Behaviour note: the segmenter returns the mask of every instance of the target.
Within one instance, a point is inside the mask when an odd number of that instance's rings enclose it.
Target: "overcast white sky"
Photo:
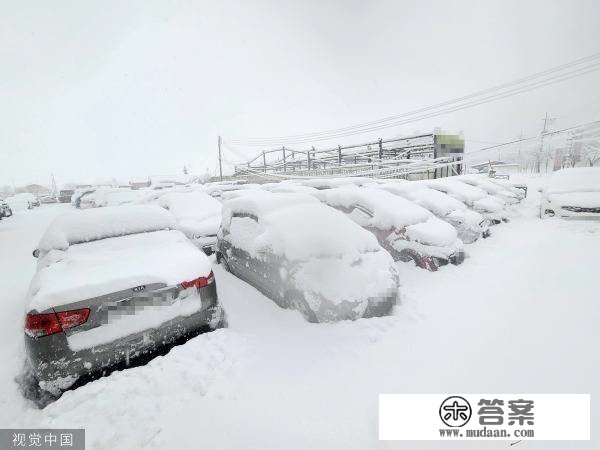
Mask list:
[[[325,130],[383,118],[465,94],[583,57],[600,51],[600,3],[596,1],[509,1],[435,2],[413,1],[273,1],[231,2],[169,1],[118,2],[104,1],[4,1],[0,1],[0,184],[48,183],[53,172],[58,183],[115,177],[126,182],[130,176],[179,173],[185,164],[194,172],[215,171],[217,137],[266,137]],[[557,128],[600,118],[600,71],[523,95],[403,127],[355,137],[355,141],[431,130],[435,125],[450,131],[464,131],[468,150],[514,138],[522,131],[527,136],[539,133],[545,112],[558,119]],[[256,147],[239,151],[253,156]],[[227,159],[240,158],[226,151]]]

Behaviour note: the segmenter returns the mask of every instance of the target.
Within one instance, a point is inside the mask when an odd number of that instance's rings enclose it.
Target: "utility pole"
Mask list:
[[[541,173],[541,158],[543,153],[544,141],[544,137],[547,132],[548,125],[555,119],[553,118],[549,118],[546,112],[544,120],[544,124],[540,139],[540,148],[538,156],[536,163],[536,169],[537,173]],[[546,173],[547,171],[548,157],[546,159]]]
[[[219,173],[220,181],[224,180],[223,179],[222,172],[222,165],[221,146],[221,136],[218,136],[218,153],[219,169]]]

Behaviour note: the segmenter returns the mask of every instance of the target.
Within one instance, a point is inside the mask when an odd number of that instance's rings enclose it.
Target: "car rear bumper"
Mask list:
[[[159,327],[147,329],[101,345],[74,351],[69,347],[67,336],[64,332],[37,338],[24,335],[28,362],[41,388],[56,394],[68,388],[80,378],[99,374],[123,363],[127,366],[129,362],[143,355],[147,355],[192,337],[203,331],[210,331],[227,326],[225,314],[217,299],[215,283],[201,290],[202,308],[192,315],[176,318],[163,323]]]

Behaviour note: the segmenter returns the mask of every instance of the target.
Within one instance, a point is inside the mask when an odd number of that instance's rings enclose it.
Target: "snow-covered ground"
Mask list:
[[[250,449],[361,449],[368,448],[413,449],[482,449],[508,448],[508,442],[378,442],[378,393],[488,392],[527,393],[591,393],[593,403],[600,394],[600,313],[598,287],[600,244],[600,223],[537,219],[538,178],[530,181],[529,197],[518,206],[511,222],[493,228],[492,237],[465,247],[469,256],[461,266],[446,266],[433,273],[405,264],[399,264],[404,301],[391,317],[327,324],[308,324],[298,312],[282,310],[245,283],[214,267],[220,299],[228,313],[230,328],[197,337],[145,366],[118,372],[65,394],[41,411],[20,396],[14,378],[21,368],[23,355],[22,322],[25,294],[36,263],[30,254],[51,218],[70,206],[50,205],[23,212],[0,222],[2,312],[0,319],[0,427],[84,427],[89,449],[181,448]],[[517,446],[530,449],[596,449],[600,419],[597,406],[592,408],[592,442],[523,442]]]

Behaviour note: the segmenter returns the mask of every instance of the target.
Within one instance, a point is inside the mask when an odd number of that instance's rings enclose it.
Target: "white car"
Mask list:
[[[217,234],[221,221],[221,211],[222,207],[220,202],[211,196],[203,192],[196,191],[194,192],[180,192],[168,193],[160,197],[157,201],[158,204],[172,213],[175,217],[178,229],[184,233],[195,245],[209,255],[214,252],[217,240]]]
[[[415,181],[415,182],[447,194],[456,199],[464,203],[470,208],[481,214],[490,221],[490,224],[497,224],[503,221],[507,221],[508,218],[504,210],[505,203],[496,198],[492,197],[479,188],[459,181],[453,178],[445,178]]]
[[[540,217],[544,218],[555,216],[565,218],[600,219],[600,167],[587,167],[583,168],[570,168],[557,171],[550,176],[547,184],[541,191]]]
[[[375,235],[382,247],[388,251],[395,260],[412,261],[419,267],[434,271],[440,266],[448,263],[459,264],[464,260],[463,243],[458,238],[456,228],[439,219],[426,209],[404,198],[378,188],[352,186],[325,190],[322,194],[322,201],[344,213],[347,217]]]
[[[489,221],[478,212],[468,209],[464,203],[444,193],[413,182],[402,180],[395,180],[397,181],[381,184],[377,187],[405,198],[428,210],[437,217],[455,227],[459,238],[466,244],[472,243],[481,237],[487,237],[490,235],[489,226]]]
[[[481,175],[471,174],[461,175],[454,178],[465,183],[479,188],[485,191],[489,195],[494,197],[504,202],[508,205],[512,205],[518,203],[521,199],[517,194],[500,186],[497,184],[492,182],[489,177]]]

